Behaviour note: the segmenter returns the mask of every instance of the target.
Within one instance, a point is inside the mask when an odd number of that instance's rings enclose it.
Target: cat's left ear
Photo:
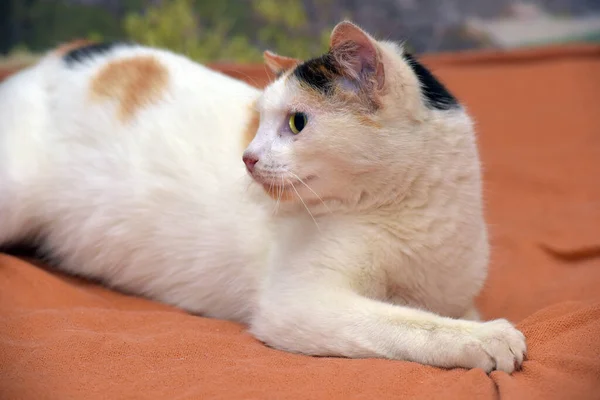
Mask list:
[[[338,24],[333,30],[330,39],[330,51],[345,73],[355,80],[361,82],[371,82],[375,83],[375,87],[378,91],[383,88],[385,80],[384,68],[380,53],[379,48],[375,40],[367,33],[357,26],[350,22],[345,21]]]
[[[269,51],[264,51],[263,55],[265,63],[274,74],[278,75],[288,70],[295,68],[301,61],[297,59],[278,55],[274,53]]]

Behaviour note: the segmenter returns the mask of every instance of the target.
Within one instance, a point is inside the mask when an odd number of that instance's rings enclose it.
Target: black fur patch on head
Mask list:
[[[293,72],[293,74],[301,83],[305,84],[318,91],[326,95],[331,95],[333,92],[335,78],[340,75],[339,69],[333,55],[327,53],[319,57],[309,60],[298,65]]]
[[[81,63],[87,59],[91,59],[95,56],[104,54],[110,52],[114,48],[121,45],[126,45],[129,43],[123,42],[106,42],[102,43],[97,43],[91,44],[81,47],[76,48],[70,51],[63,55],[63,60],[70,66]]]
[[[438,110],[448,110],[461,107],[457,100],[435,76],[409,53],[404,53],[403,56],[404,59],[412,69],[416,75],[421,85],[421,89],[429,107]]]

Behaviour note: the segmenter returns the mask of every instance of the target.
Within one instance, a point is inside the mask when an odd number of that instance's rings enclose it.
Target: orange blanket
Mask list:
[[[493,248],[489,282],[478,302],[485,318],[506,317],[518,323],[528,339],[529,351],[523,370],[510,376],[498,371],[488,376],[480,370],[443,370],[408,362],[307,357],[273,350],[256,341],[238,324],[192,316],[167,306],[109,291],[95,284],[66,277],[22,259],[0,254],[0,399],[234,399],[356,399],[429,398],[494,399],[500,396],[513,399],[600,399],[600,47],[565,47],[543,50],[485,54],[443,55],[423,59],[468,107],[476,119],[485,171],[486,193]],[[263,68],[219,67],[260,85],[266,81]]]

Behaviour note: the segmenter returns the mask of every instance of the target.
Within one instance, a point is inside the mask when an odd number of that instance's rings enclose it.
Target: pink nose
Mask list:
[[[243,162],[245,163],[247,170],[251,173],[252,173],[257,162],[259,161],[257,157],[251,154],[244,154],[243,158]]]

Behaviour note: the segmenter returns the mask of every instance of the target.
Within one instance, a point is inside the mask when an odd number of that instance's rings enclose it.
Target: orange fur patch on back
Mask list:
[[[84,47],[95,43],[96,42],[84,39],[78,39],[61,45],[56,48],[54,52],[57,56],[61,57],[72,51],[82,47]]]
[[[256,135],[259,126],[260,120],[260,115],[256,108],[256,103],[254,102],[249,106],[250,118],[246,126],[242,139],[242,143],[243,149],[247,148],[252,141]]]
[[[90,92],[92,98],[96,100],[103,100],[112,99],[117,101],[119,105],[118,118],[123,122],[130,120],[140,108],[158,102],[164,94],[168,81],[168,72],[164,66],[152,56],[139,56],[112,62],[103,67],[91,83]]]

